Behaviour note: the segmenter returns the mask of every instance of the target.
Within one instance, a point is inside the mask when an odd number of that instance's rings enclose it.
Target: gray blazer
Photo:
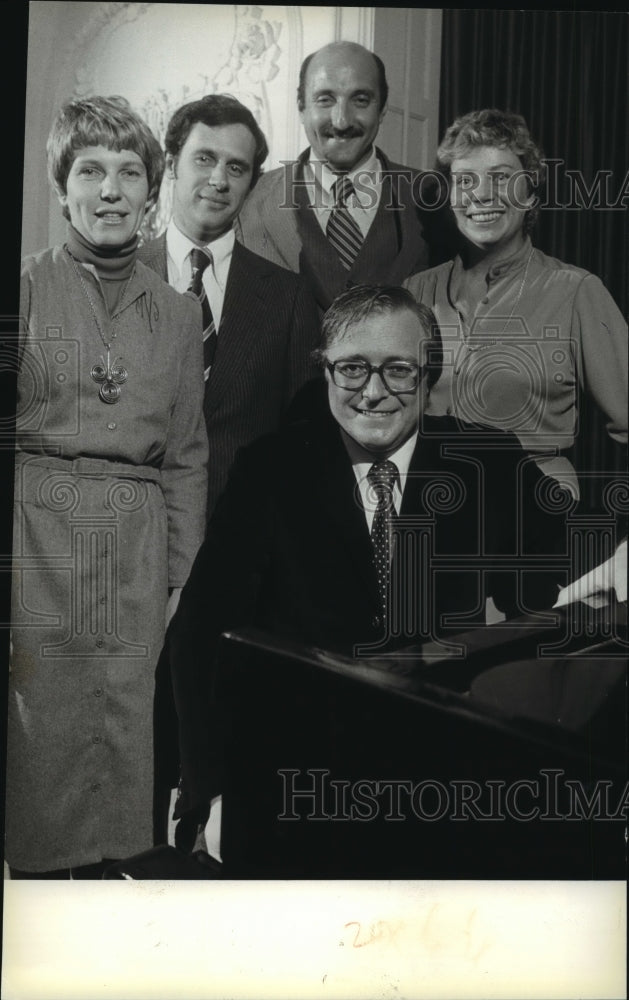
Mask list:
[[[305,276],[321,311],[326,310],[334,298],[347,288],[360,283],[400,285],[407,277],[428,267],[428,250],[422,235],[422,223],[418,204],[421,193],[421,174],[412,168],[391,163],[380,150],[376,151],[383,170],[383,185],[378,211],[363,245],[351,269],[347,272],[329,243],[312,211],[303,183],[303,168],[309,154],[307,149],[296,162],[263,174],[248,197],[236,226],[237,236],[246,247],[272,261]]]

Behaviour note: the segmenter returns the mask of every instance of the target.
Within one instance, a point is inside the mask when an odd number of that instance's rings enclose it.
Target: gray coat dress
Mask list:
[[[65,248],[57,247],[25,259],[22,284],[22,329],[16,351],[19,364],[12,607],[12,660],[9,686],[6,823],[6,859],[12,867],[34,872],[77,866],[136,853],[152,844],[153,741],[152,720],[155,664],[162,644],[168,588],[183,586],[203,535],[207,472],[207,441],[202,412],[203,389],[200,305],[172,290],[139,261],[113,316],[111,358],[128,371],[115,406],[102,402],[91,368],[107,358],[93,312],[108,339],[109,323],[103,293],[93,268],[74,263]]]

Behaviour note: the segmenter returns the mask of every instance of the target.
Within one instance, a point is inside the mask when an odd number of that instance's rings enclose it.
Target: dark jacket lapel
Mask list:
[[[434,482],[440,471],[439,454],[439,442],[429,437],[423,435],[420,428],[415,448],[409,465],[408,474],[401,505],[400,516],[415,516],[425,512],[424,492],[428,483]]]
[[[371,540],[352,464],[343,443],[338,426],[332,418],[328,417],[317,424],[317,432],[313,439],[313,467],[315,478],[313,485],[313,516],[319,516],[328,521],[332,535],[329,543],[338,553],[339,561],[344,557],[355,572],[357,587],[366,588],[375,607],[379,606],[379,595]]]
[[[204,411],[207,416],[212,413],[238,377],[238,373],[260,334],[261,324],[260,318],[264,300],[264,274],[267,264],[263,259],[253,254],[236,241],[234,247],[228,275],[215,359],[206,387]]]

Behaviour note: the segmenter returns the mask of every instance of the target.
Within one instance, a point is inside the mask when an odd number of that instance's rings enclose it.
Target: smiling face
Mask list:
[[[330,372],[326,369],[329,403],[332,414],[342,429],[362,447],[376,456],[386,458],[417,431],[425,400],[425,392],[421,381],[418,389],[401,394],[391,394],[378,374],[373,373],[364,387],[358,390],[340,388],[334,384]],[[395,311],[374,312],[365,319],[348,327],[344,333],[330,344],[326,357],[330,363],[342,360],[365,361],[373,366],[401,360],[422,366],[422,342],[428,338],[417,315],[404,307]]]
[[[148,188],[147,172],[142,160],[138,154],[129,150],[116,151],[100,145],[82,148],[77,151],[66,181],[66,192],[58,191],[59,201],[68,212],[72,225],[89,241],[98,246],[114,247],[123,245],[135,235],[141,224],[147,208]]]
[[[506,256],[518,249],[524,241],[523,227],[526,214],[534,203],[534,196],[530,194],[529,184],[518,155],[508,148],[481,146],[471,148],[451,163],[452,182],[450,200],[459,230],[476,248],[491,250],[499,249]]]
[[[308,67],[305,83],[304,106],[299,114],[315,157],[327,162],[331,169],[339,172],[353,170],[368,158],[385,111],[380,105],[379,83],[377,67],[370,53],[357,46],[334,46],[322,50],[314,56]]]
[[[255,152],[255,140],[248,128],[240,123],[216,126],[209,126],[196,121],[177,157],[167,155],[167,172],[174,182],[173,218],[179,230],[199,245],[205,245],[229,230],[241,210],[251,185]]]

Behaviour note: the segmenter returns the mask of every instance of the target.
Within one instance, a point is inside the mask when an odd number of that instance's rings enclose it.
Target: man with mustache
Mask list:
[[[335,41],[307,57],[301,67],[298,91],[298,109],[310,146],[298,159],[264,175],[240,214],[238,236],[247,248],[306,277],[322,312],[326,310],[337,295],[358,283],[401,284],[407,276],[427,267],[427,249],[423,239],[418,207],[422,196],[421,174],[417,170],[392,163],[373,145],[386,110],[388,90],[384,65],[376,55],[355,43]]]
[[[211,456],[208,473],[208,519],[224,486],[236,451],[259,435],[276,428],[294,393],[316,373],[310,354],[318,342],[319,330],[316,307],[303,279],[251,252],[235,240],[233,225],[251,189],[255,187],[268,151],[266,140],[251,111],[234,97],[215,93],[179,107],[169,123],[165,139],[167,176],[173,181],[173,216],[164,234],[140,248],[138,257],[180,292],[191,291],[201,299],[203,309],[205,394],[204,411]]]

